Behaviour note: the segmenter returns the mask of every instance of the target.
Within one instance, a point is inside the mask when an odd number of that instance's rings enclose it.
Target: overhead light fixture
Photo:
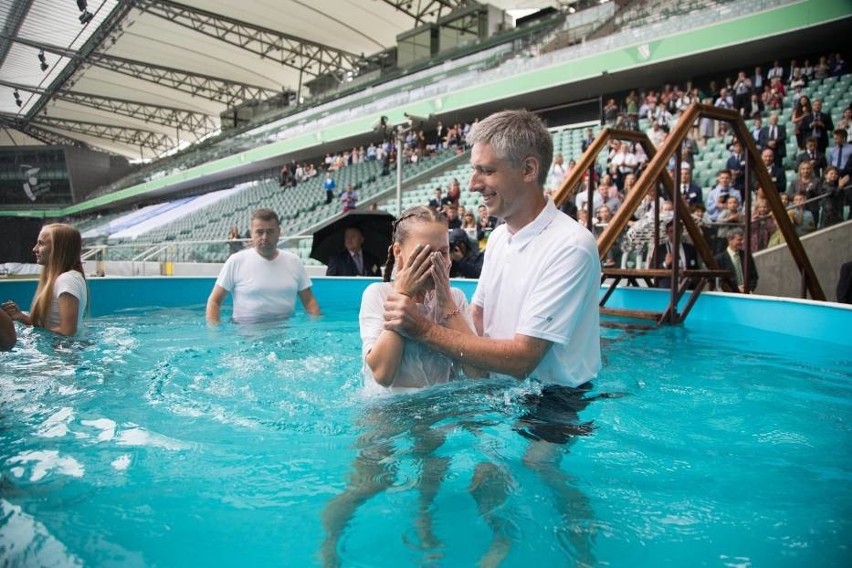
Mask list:
[[[23,106],[23,102],[17,89],[15,89],[13,95],[14,93],[15,102],[17,106],[19,108]]]
[[[84,25],[91,21],[93,18],[93,14],[87,10],[87,0],[76,0],[77,6],[80,12],[79,19],[80,23]]]
[[[40,67],[43,72],[47,71],[49,67],[47,63],[45,54],[43,49],[38,53],[38,58],[40,62]]]

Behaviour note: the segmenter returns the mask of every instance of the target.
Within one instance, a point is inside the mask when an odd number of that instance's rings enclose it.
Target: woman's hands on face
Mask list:
[[[432,255],[431,248],[428,244],[426,245],[417,245],[405,263],[403,268],[397,272],[394,284],[394,291],[411,297],[422,291],[426,290],[431,274],[432,263],[431,259]]]
[[[435,286],[436,298],[440,306],[444,309],[450,308],[450,312],[455,306],[450,289],[449,276],[449,268],[447,260],[443,254],[439,252],[434,252],[431,256],[431,275]]]

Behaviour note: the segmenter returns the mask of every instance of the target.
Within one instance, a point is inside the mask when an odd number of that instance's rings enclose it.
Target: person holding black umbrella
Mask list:
[[[345,250],[329,258],[326,276],[368,276],[372,277],[381,276],[381,263],[378,259],[362,248],[364,241],[364,234],[360,228],[354,226],[346,229],[344,235]]]

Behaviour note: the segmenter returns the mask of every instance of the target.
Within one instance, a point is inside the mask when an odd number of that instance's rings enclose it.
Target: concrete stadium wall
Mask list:
[[[836,302],[836,288],[841,265],[852,260],[852,221],[847,221],[822,231],[804,236],[801,240],[813,266],[827,299]],[[792,256],[784,244],[754,254],[759,276],[759,280],[756,292],[763,295],[779,296],[793,298],[800,298],[801,278]]]

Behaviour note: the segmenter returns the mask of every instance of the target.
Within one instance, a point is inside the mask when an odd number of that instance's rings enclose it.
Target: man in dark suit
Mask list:
[[[697,253],[695,247],[691,244],[681,240],[679,254],[675,255],[673,250],[674,230],[674,221],[670,220],[666,223],[665,232],[668,240],[657,245],[654,252],[653,262],[653,266],[658,268],[671,269],[674,262],[679,262],[679,270],[694,270],[699,268]],[[655,284],[657,288],[671,288],[671,278],[657,278]]]
[[[783,168],[778,166],[775,161],[774,155],[772,149],[766,148],[761,151],[761,161],[766,168],[769,176],[772,180],[778,193],[784,193],[787,189],[787,185],[786,174]]]
[[[775,165],[781,167],[784,157],[786,157],[786,144],[787,140],[786,127],[778,124],[778,117],[777,113],[772,113],[769,118],[767,125],[762,128],[759,134],[758,141],[758,145],[760,149],[764,149],[768,148],[772,150],[774,155]]]
[[[812,137],[806,140],[805,145],[805,150],[798,155],[796,161],[796,170],[798,171],[800,164],[804,161],[810,161],[811,163],[814,175],[818,178],[822,177],[823,170],[827,167],[827,161],[825,155],[818,150],[818,141]]]
[[[744,194],[745,182],[744,178],[745,166],[747,159],[740,140],[734,139],[730,147],[731,153],[726,163],[726,169],[731,173],[732,179],[731,185],[742,194]]]
[[[746,293],[745,284],[745,259],[748,258],[749,268],[748,291],[751,292],[756,288],[758,281],[758,272],[751,253],[744,251],[744,233],[742,229],[738,228],[728,229],[727,238],[728,245],[726,249],[714,257],[720,269],[729,270],[733,277],[733,281],[736,285],[737,290],[741,293]]]
[[[808,133],[809,137],[814,137],[817,141],[817,150],[824,154],[828,146],[828,142],[829,134],[834,132],[834,126],[830,115],[821,111],[823,102],[819,99],[815,99],[812,104],[813,108],[811,113],[805,116],[802,122],[802,130]]]
[[[685,163],[681,169],[681,192],[685,200],[691,205],[703,205],[703,195],[702,188],[696,184],[692,182],[691,174],[691,170]]]
[[[330,257],[326,274],[328,276],[381,276],[381,270],[380,261],[362,249],[364,238],[362,231],[356,227],[351,227],[346,229],[344,236],[345,251]]]

